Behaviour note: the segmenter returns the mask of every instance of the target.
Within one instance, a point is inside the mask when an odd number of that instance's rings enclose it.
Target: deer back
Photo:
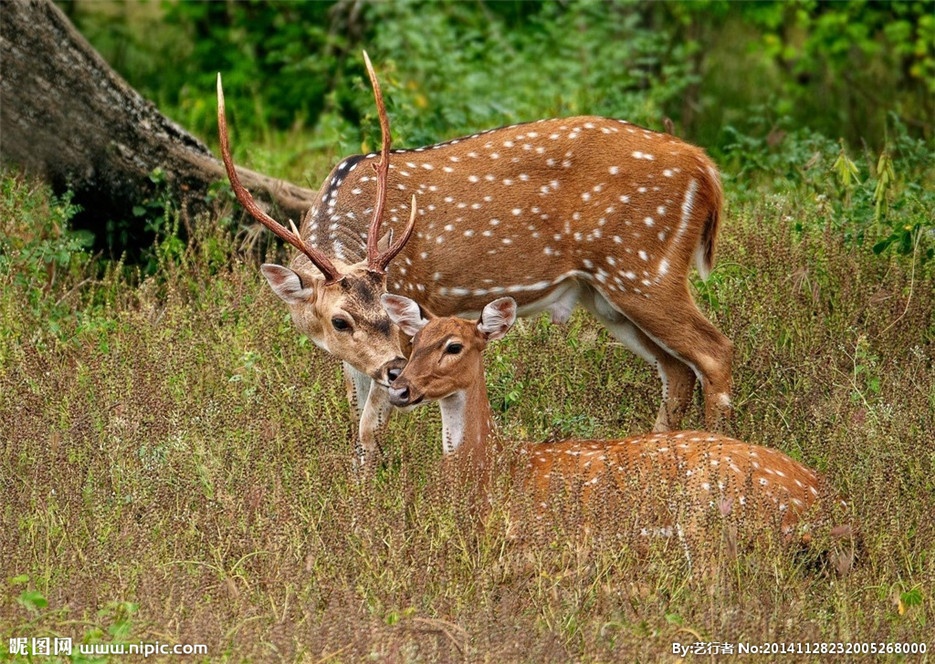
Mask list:
[[[650,297],[672,279],[683,285],[692,258],[704,272],[711,266],[722,198],[717,170],[702,150],[672,136],[643,129],[627,122],[595,117],[578,117],[512,125],[422,148],[392,151],[384,227],[399,233],[408,216],[411,195],[418,197],[415,233],[388,272],[388,289],[415,299],[439,315],[480,311],[491,296],[510,295],[522,306],[547,301],[562,280],[574,276],[608,291],[626,291]],[[376,177],[370,165],[378,155],[352,156],[339,163],[325,181],[301,233],[311,244],[321,246],[342,261],[353,262],[363,256]]]

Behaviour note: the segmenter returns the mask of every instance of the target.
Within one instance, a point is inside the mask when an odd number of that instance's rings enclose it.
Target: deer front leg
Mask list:
[[[355,460],[359,466],[365,465],[373,459],[378,446],[377,437],[387,422],[391,406],[388,399],[388,393],[384,388],[374,385],[371,378],[344,361],[343,366],[347,398],[358,423],[358,439],[355,443]]]
[[[361,467],[367,465],[375,459],[378,446],[377,436],[385,427],[388,421],[392,406],[389,400],[389,394],[388,390],[378,385],[372,385],[362,411],[359,427],[359,443],[355,451],[358,463]]]
[[[344,373],[345,384],[348,401],[355,414],[357,422],[361,419],[363,414],[364,406],[368,398],[372,384],[372,379],[365,374],[359,371],[347,362],[343,362],[342,365]]]

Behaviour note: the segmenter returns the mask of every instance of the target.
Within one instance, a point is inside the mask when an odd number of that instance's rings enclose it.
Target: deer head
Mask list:
[[[297,328],[320,347],[340,358],[385,387],[397,376],[405,361],[402,345],[379,301],[380,295],[386,291],[386,270],[391,260],[402,250],[412,233],[417,207],[415,195],[410,199],[408,224],[394,243],[390,233],[381,241],[380,230],[386,199],[387,179],[390,166],[390,129],[381,91],[369,58],[363,54],[374,93],[382,131],[382,147],[379,161],[373,164],[376,182],[376,200],[373,206],[364,260],[349,264],[329,257],[306,241],[290,219],[289,229],[264,212],[239,180],[230,152],[221,77],[217,80],[219,134],[223,160],[233,190],[238,200],[253,217],[300,252],[290,267],[264,263],[261,270],[274,292],[287,303]],[[310,212],[302,226],[309,224]]]
[[[516,317],[516,302],[510,297],[500,298],[485,306],[478,321],[470,321],[456,317],[438,318],[423,312],[417,303],[402,296],[386,294],[380,298],[390,318],[418,347],[418,351],[411,354],[406,369],[395,379],[390,389],[390,400],[397,408],[418,404],[423,400],[438,401],[448,397],[469,385],[483,381],[483,364],[481,354],[489,342],[503,337],[513,324]],[[430,319],[435,323],[429,326]]]

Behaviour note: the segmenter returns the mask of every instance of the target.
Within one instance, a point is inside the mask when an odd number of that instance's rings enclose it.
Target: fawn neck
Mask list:
[[[482,467],[486,464],[488,451],[488,442],[494,429],[492,416],[483,373],[482,365],[478,378],[472,381],[470,385],[440,400],[443,446],[446,454],[456,451],[459,458],[465,459],[475,466]]]

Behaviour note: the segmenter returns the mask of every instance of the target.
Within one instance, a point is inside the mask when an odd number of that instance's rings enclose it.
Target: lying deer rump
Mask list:
[[[662,434],[639,435],[616,441],[577,440],[523,445],[519,448],[523,461],[516,469],[542,509],[558,496],[560,501],[572,497],[583,506],[607,507],[607,500],[617,500],[634,513],[636,530],[644,535],[687,536],[702,534],[711,517],[729,517],[730,522],[759,529],[768,524],[776,525],[784,539],[799,538],[807,543],[815,526],[831,526],[833,512],[847,513],[847,505],[834,497],[823,477],[777,450],[699,431],[681,431]],[[838,537],[849,533],[849,528],[834,530]]]

